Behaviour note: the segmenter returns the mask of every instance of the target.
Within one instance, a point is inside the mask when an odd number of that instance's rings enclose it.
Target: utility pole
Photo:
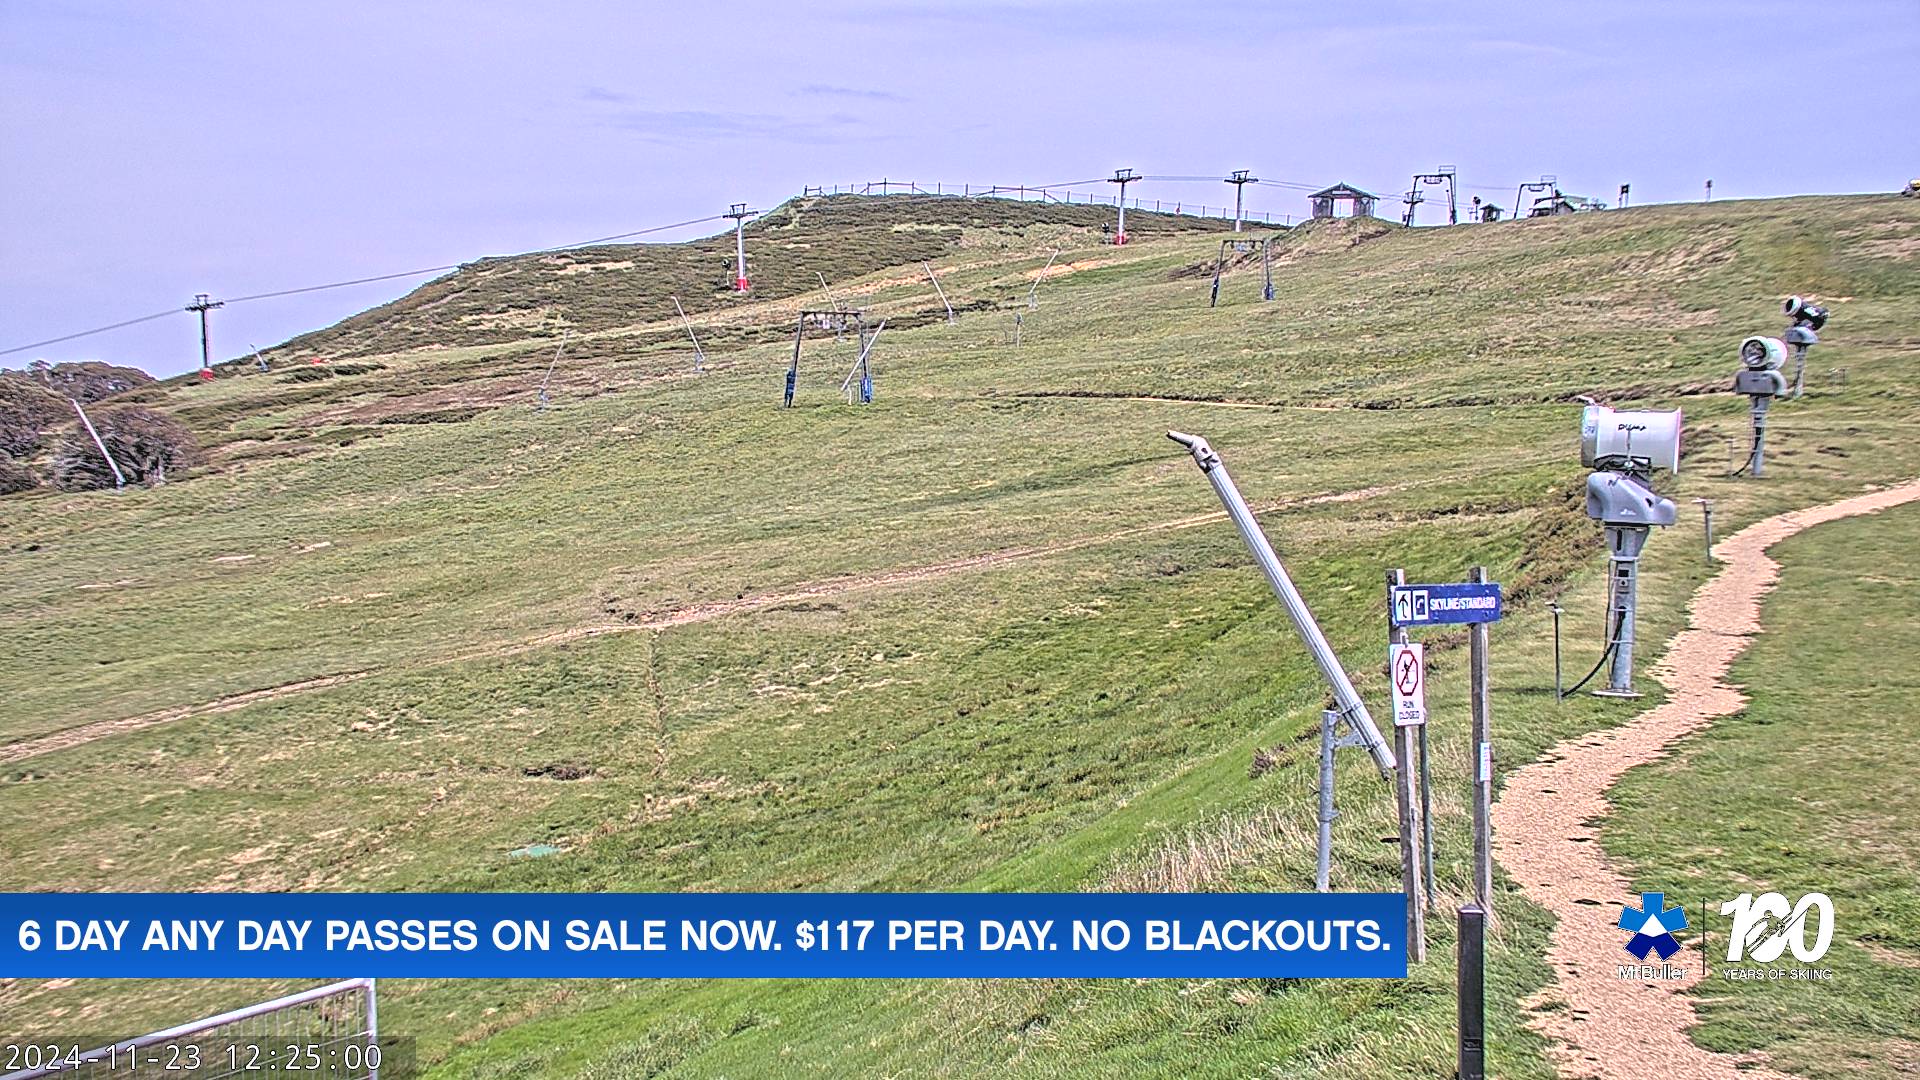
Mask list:
[[[1134,169],[1116,169],[1114,176],[1106,181],[1119,185],[1120,196],[1117,227],[1114,243],[1121,246],[1128,240],[1125,226],[1126,194],[1126,185],[1141,178]]]
[[[200,377],[203,381],[213,379],[210,363],[210,346],[209,342],[207,310],[224,306],[224,301],[212,301],[208,294],[197,294],[194,302],[188,305],[185,310],[199,313],[203,360]]]
[[[1242,197],[1244,186],[1249,183],[1257,182],[1257,178],[1252,176],[1249,170],[1234,170],[1225,182],[1235,186],[1234,232],[1242,232]]]
[[[730,204],[730,210],[723,216],[736,220],[736,269],[735,290],[741,292],[749,291],[750,285],[747,273],[744,246],[744,221],[758,212],[749,210],[746,203]]]

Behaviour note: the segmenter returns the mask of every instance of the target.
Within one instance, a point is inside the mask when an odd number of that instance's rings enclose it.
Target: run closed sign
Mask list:
[[[1420,643],[1390,644],[1389,667],[1393,689],[1393,716],[1396,727],[1422,726],[1428,721],[1424,694],[1425,686],[1424,648]]]

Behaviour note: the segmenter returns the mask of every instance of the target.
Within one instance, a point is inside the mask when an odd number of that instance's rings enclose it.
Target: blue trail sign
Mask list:
[[[1394,586],[1390,589],[1389,604],[1391,622],[1394,626],[1413,627],[1443,624],[1491,623],[1500,620],[1502,613],[1501,585],[1494,583],[1453,583]]]

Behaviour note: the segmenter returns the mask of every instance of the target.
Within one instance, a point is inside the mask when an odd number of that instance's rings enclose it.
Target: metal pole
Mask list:
[[[1428,910],[1433,907],[1435,895],[1431,801],[1431,788],[1429,764],[1429,738],[1427,726],[1422,724],[1418,730],[1417,744],[1419,759],[1418,764],[1421,806],[1422,847],[1424,867],[1425,899]]]
[[[1334,784],[1334,758],[1336,746],[1336,728],[1340,715],[1331,709],[1322,712],[1320,752],[1320,769],[1318,799],[1318,824],[1316,866],[1316,891],[1323,893],[1330,891],[1330,874],[1332,823],[1338,815],[1335,807]]]
[[[1563,699],[1561,632],[1561,619],[1563,608],[1556,602],[1549,602],[1553,620],[1554,676],[1554,687],[1556,702]]]
[[[1414,774],[1412,770],[1414,729],[1396,722],[1394,730],[1395,755],[1400,765],[1395,771],[1397,826],[1399,832],[1403,889],[1405,893],[1409,956],[1411,962],[1423,962],[1425,957],[1424,908],[1421,886],[1422,860],[1420,840],[1420,824],[1416,819]],[[1409,639],[1406,628],[1394,625],[1389,613],[1388,636],[1390,644],[1406,644]],[[1386,571],[1390,614],[1392,587],[1406,583],[1404,570],[1396,568]]]
[[[85,428],[114,475],[116,491],[125,487],[125,477],[100,436],[76,398],[69,399]]]
[[[1048,262],[1040,273],[1034,280],[1030,288],[1029,297],[1029,309],[1037,308],[1037,291],[1038,285],[1046,276],[1051,267],[1057,259],[1060,249],[1055,249],[1050,257]]]
[[[548,402],[548,389],[553,371],[570,337],[571,331],[568,331],[563,337],[557,348],[543,379],[538,395],[538,407],[544,409]]]
[[[1187,449],[1208,479],[1273,590],[1333,694],[1340,714],[1370,752],[1383,778],[1391,778],[1397,762],[1393,752],[1383,738],[1349,678],[1220,459],[1203,437],[1170,430],[1167,436]]]
[[[1128,242],[1125,226],[1126,194],[1126,185],[1140,178],[1132,169],[1116,169],[1114,176],[1107,180],[1119,186],[1118,215],[1114,244],[1121,246]]]
[[[1752,443],[1748,470],[1751,476],[1757,479],[1764,476],[1764,441],[1771,398],[1761,394],[1751,395]]]
[[[696,372],[703,370],[704,360],[704,355],[690,322],[676,294],[672,299],[695,350]]]
[[[199,315],[203,356],[202,379],[212,378],[210,367],[210,345],[207,312],[211,309],[225,306],[223,301],[211,301],[209,294],[196,294],[195,301],[187,306],[186,310],[195,312]]]
[[[794,344],[793,356],[786,377],[783,407],[791,407],[794,400],[797,381],[797,374],[800,357],[806,318],[804,314],[799,317]]]
[[[1458,910],[1457,1005],[1457,1080],[1485,1080],[1485,1037],[1484,962],[1486,909],[1481,905],[1469,903]]]
[[[923,267],[927,273],[946,309],[947,321],[951,324],[956,321],[953,310],[930,264],[923,262]]]
[[[1713,505],[1711,499],[1699,498],[1695,500],[1701,504],[1703,509],[1704,529],[1705,557],[1707,564],[1712,565],[1714,561]]]
[[[370,1047],[378,1044],[378,1029],[376,987],[376,981],[369,978],[366,982],[366,1011],[367,1033]],[[378,1080],[379,1072],[377,1064],[369,1068],[369,1080]]]
[[[884,329],[885,322],[884,318],[874,329],[870,335],[861,330],[862,346],[854,365],[848,376],[843,382],[842,393],[850,393],[850,389],[854,384],[856,375],[860,377],[860,384],[863,390],[869,377],[869,358],[870,352],[880,332]]]
[[[1483,911],[1491,912],[1492,860],[1490,837],[1490,819],[1492,784],[1492,753],[1490,729],[1490,675],[1488,667],[1488,623],[1475,623],[1470,625],[1470,677],[1472,740],[1475,756],[1473,820],[1476,900]],[[1469,582],[1483,585],[1488,580],[1485,566],[1476,566],[1470,571]]]
[[[744,250],[744,217],[736,218],[736,288],[741,291],[745,291],[747,287],[747,277]]]
[[[1797,343],[1794,347],[1795,364],[1796,362],[1792,396],[1797,399],[1803,396],[1804,390],[1804,378],[1808,346]]]
[[[819,280],[823,290],[828,296],[836,311],[845,311],[844,307],[837,297],[832,291],[830,286],[825,278],[823,273],[816,271],[816,275]]]
[[[1250,170],[1235,170],[1225,181],[1235,186],[1234,227],[1233,231],[1237,233],[1242,231],[1243,214],[1242,209],[1242,197],[1245,183],[1257,182],[1257,178],[1251,176]]]
[[[1632,677],[1637,591],[1637,561],[1649,534],[1649,527],[1609,525],[1604,529],[1610,551],[1611,611],[1613,626],[1612,644],[1613,650],[1608,686],[1594,692],[1600,696],[1633,698],[1640,696],[1632,689]]]
[[[750,290],[744,251],[744,221],[755,213],[744,203],[731,205],[726,215],[736,220],[736,272],[735,287],[736,291],[744,292]]]

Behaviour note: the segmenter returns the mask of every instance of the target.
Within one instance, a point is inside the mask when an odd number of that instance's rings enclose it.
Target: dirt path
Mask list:
[[[1689,622],[1651,673],[1670,692],[1667,700],[1616,729],[1581,736],[1553,747],[1537,762],[1512,773],[1493,812],[1494,854],[1530,900],[1549,908],[1558,919],[1547,955],[1557,981],[1530,1002],[1533,1026],[1549,1038],[1561,1077],[1606,1080],[1652,1076],[1665,1080],[1780,1078],[1757,1060],[1713,1053],[1698,1047],[1686,1033],[1697,1021],[1685,991],[1701,978],[1695,966],[1684,979],[1657,983],[1618,979],[1614,968],[1626,955],[1616,923],[1619,905],[1629,897],[1629,882],[1607,861],[1599,843],[1599,821],[1613,809],[1605,794],[1628,769],[1660,758],[1680,739],[1745,706],[1745,695],[1722,680],[1759,628],[1760,603],[1778,580],[1779,565],[1766,554],[1768,547],[1811,526],[1920,499],[1920,481],[1765,519],[1721,541],[1714,550],[1724,567],[1689,602]]]
[[[133,717],[93,722],[6,744],[0,746],[0,766],[36,756],[85,744],[108,736],[137,730],[182,719],[231,711],[262,701],[323,689],[365,677],[375,672],[363,670],[329,675],[233,694],[195,705],[175,707]]]

